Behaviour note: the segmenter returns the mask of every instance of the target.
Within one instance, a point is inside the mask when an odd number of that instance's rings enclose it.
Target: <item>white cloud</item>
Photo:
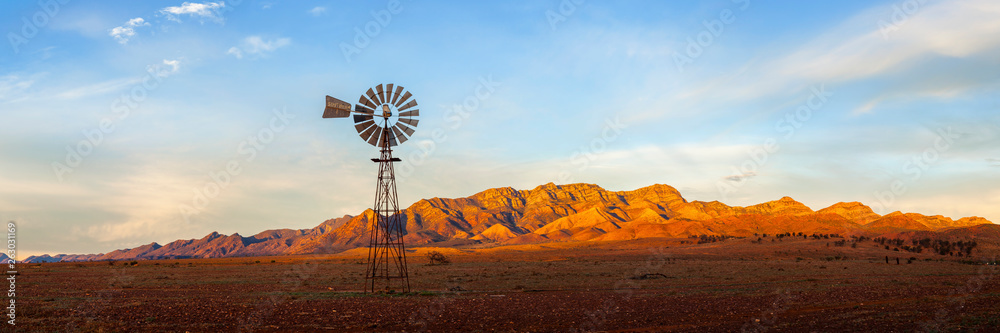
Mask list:
[[[858,115],[868,113],[876,106],[882,101],[883,97],[878,97],[874,99],[867,102],[861,106],[855,109],[852,113],[854,115]]]
[[[275,50],[281,47],[286,46],[290,43],[290,39],[286,38],[280,38],[273,40],[265,41],[258,36],[252,36],[245,39],[245,43],[250,47],[246,51],[253,54],[265,52],[270,52]]]
[[[175,74],[179,71],[180,65],[180,60],[170,60],[164,59],[161,64],[157,64],[146,67],[148,72],[161,78],[165,78]]]
[[[57,98],[66,99],[74,99],[92,95],[101,94],[118,91],[128,86],[141,82],[141,78],[120,78],[87,85],[65,91],[57,95]]]
[[[185,169],[177,166],[176,162],[145,160],[132,160],[137,166],[126,170],[124,174],[94,185],[100,189],[100,200],[81,200],[90,202],[96,210],[109,213],[117,218],[74,228],[74,233],[103,243],[119,241],[139,241],[145,243],[152,241],[152,237],[158,238],[176,235],[181,231],[193,227],[184,223],[177,211],[176,202],[190,201],[191,191],[190,184],[197,183],[200,179],[177,171]]]
[[[120,78],[83,86],[65,91],[55,96],[62,99],[74,99],[88,96],[113,92],[121,90],[127,87],[142,83],[144,77],[132,77],[130,78]],[[180,60],[163,60],[161,64],[152,65],[146,68],[149,72],[162,78],[170,76],[177,73],[180,67]]]
[[[14,100],[23,95],[24,91],[31,87],[34,83],[34,80],[26,79],[28,80],[22,79],[18,76],[14,75],[9,75],[0,77],[0,101],[5,100]]]
[[[235,47],[231,47],[227,52],[227,54],[231,54],[235,56],[239,59],[242,59],[243,55],[241,50],[239,48]]]
[[[227,54],[231,54],[240,59],[242,59],[244,55],[252,55],[263,56],[280,48],[289,45],[292,41],[288,38],[280,38],[265,40],[259,36],[250,36],[245,38],[239,47],[231,47],[227,52]]]
[[[965,58],[1000,46],[1000,20],[995,19],[1000,13],[1000,2],[989,0],[976,1],[947,1],[929,4],[920,9],[894,30],[885,35],[879,28],[879,22],[891,22],[892,8],[887,6],[874,9],[856,17],[821,37],[758,69],[767,75],[746,75],[755,82],[744,86],[749,88],[742,92],[745,97],[758,96],[762,93],[784,90],[791,86],[798,86],[802,82],[832,82],[857,80],[890,73],[906,72],[933,57]],[[868,27],[859,31],[858,26]]]
[[[805,77],[819,80],[834,79],[850,79],[878,74],[906,64],[910,60],[926,55],[940,55],[952,57],[964,57],[990,47],[1000,45],[1000,22],[994,19],[1000,12],[1000,3],[993,1],[952,1],[930,5],[918,12],[896,31],[884,37],[877,24],[872,22],[870,31],[858,35],[832,40],[821,40],[781,60],[785,75],[797,74]]]
[[[163,59],[163,64],[172,67],[169,71],[170,75],[176,73],[179,69],[179,64],[180,64],[179,60],[169,60]]]
[[[1000,13],[1000,2],[989,0],[927,2],[884,37],[879,22],[893,22],[893,4],[877,6],[853,16],[801,43],[789,43],[763,49],[742,63],[721,71],[716,63],[701,59],[679,75],[673,69],[667,80],[655,80],[647,84],[661,92],[654,105],[672,105],[672,108],[654,109],[633,114],[627,121],[636,121],[678,114],[674,111],[706,106],[799,95],[813,85],[825,84],[835,90],[845,84],[857,84],[869,80],[888,82],[888,86],[862,98],[848,111],[858,115],[877,111],[883,103],[888,104],[900,99],[949,98],[997,82],[986,75],[976,75],[948,70],[955,65],[953,59],[963,59],[963,66],[979,65],[983,71],[995,71],[994,55],[1000,52],[1000,20],[995,19]],[[677,82],[686,82],[683,86],[672,86]]]
[[[321,6],[317,6],[308,11],[311,14],[315,16],[319,16],[325,13],[327,9],[326,8]]]
[[[142,17],[138,17],[130,20],[123,25],[114,28],[109,31],[109,35],[123,45],[127,43],[131,37],[136,35],[135,28],[143,26],[147,26],[151,25],[145,21]]]
[[[170,20],[180,22],[179,16],[184,15],[189,15],[193,17],[199,17],[203,19],[210,19],[217,22],[221,22],[222,18],[218,15],[218,11],[225,6],[224,2],[221,1],[217,2],[195,3],[184,2],[181,6],[173,6],[164,8],[159,11],[163,14]]]

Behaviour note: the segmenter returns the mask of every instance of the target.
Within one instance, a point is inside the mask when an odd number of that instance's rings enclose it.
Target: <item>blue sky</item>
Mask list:
[[[953,217],[980,216],[1000,222],[1000,21],[997,1],[816,1],[601,2],[581,1],[479,2],[379,1],[309,2],[57,1],[3,3],[0,13],[0,115],[0,218],[17,222],[20,254],[97,253],[149,243],[201,237],[212,231],[250,235],[269,228],[310,228],[329,218],[358,213],[372,204],[376,150],[359,139],[348,119],[320,119],[326,94],[351,102],[379,82],[403,85],[416,96],[422,110],[416,137],[397,148],[400,203],[405,207],[423,197],[465,197],[487,188],[509,186],[526,190],[545,183],[591,182],[611,190],[628,190],[662,182],[676,187],[690,200],[718,200],[731,205],[749,205],[790,196],[817,210],[840,201],[861,201],[883,214],[898,210]]]

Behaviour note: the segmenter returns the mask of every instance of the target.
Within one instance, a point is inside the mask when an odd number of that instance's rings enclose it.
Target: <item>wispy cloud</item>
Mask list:
[[[314,16],[320,16],[326,12],[327,10],[327,8],[321,6],[317,6],[308,11],[308,13],[312,14]]]
[[[245,56],[259,56],[263,57],[279,48],[289,45],[292,41],[288,38],[280,38],[265,40],[259,36],[250,36],[245,38],[239,47],[231,47],[227,52],[227,54],[235,55],[236,58],[241,59]]]
[[[142,82],[144,77],[132,77],[128,78],[120,78],[82,86],[65,91],[55,96],[61,99],[75,99],[93,95],[99,95],[118,91]],[[164,78],[177,73],[180,68],[180,60],[163,60],[161,64],[154,65],[149,67],[148,71],[162,78]]]
[[[219,10],[225,6],[225,2],[218,2],[194,3],[185,2],[180,6],[173,6],[164,8],[160,10],[160,13],[166,15],[167,19],[172,21],[181,22],[179,17],[183,15],[188,15],[192,17],[200,17],[202,20],[207,19],[222,23],[223,18],[219,14]]]
[[[801,43],[790,42],[759,51],[758,55],[719,74],[716,64],[703,62],[685,73],[688,83],[660,97],[660,105],[681,105],[694,107],[725,102],[741,103],[797,94],[812,85],[822,83],[835,87],[844,84],[859,84],[871,81],[885,82],[884,86],[860,97],[849,111],[856,115],[877,112],[880,106],[902,99],[909,100],[951,98],[996,82],[995,76],[958,73],[948,70],[955,67],[955,59],[963,59],[962,68],[979,66],[981,72],[996,71],[995,59],[1000,47],[1000,20],[992,19],[1000,15],[1000,2],[986,0],[927,2],[887,39],[879,29],[879,22],[893,16],[893,5],[876,6],[853,16]],[[636,113],[634,119],[648,119],[672,115],[673,108]],[[669,86],[674,80],[660,85]]]
[[[178,72],[180,67],[180,61],[178,60],[170,60],[164,59],[163,61],[163,65],[169,66],[171,68],[167,71],[170,75],[174,74]]]
[[[14,100],[23,95],[24,91],[31,87],[34,83],[34,80],[28,79],[23,79],[16,75],[8,75],[6,76],[0,76],[0,101],[9,100]]]
[[[752,177],[756,176],[756,172],[746,172],[739,175],[731,175],[723,178],[726,180],[734,182],[740,182],[746,179],[752,178]]]
[[[181,221],[173,203],[190,197],[190,189],[187,184],[196,182],[199,178],[179,171],[186,169],[177,165],[172,161],[148,160],[144,157],[129,160],[137,166],[121,169],[122,175],[93,186],[101,189],[100,200],[76,199],[81,201],[90,203],[95,211],[102,211],[118,218],[77,228],[73,232],[78,235],[103,243],[136,239],[144,239],[147,243],[150,238],[174,234],[178,231],[190,228]]]
[[[861,79],[891,72],[905,71],[918,66],[933,57],[945,57],[962,58],[1000,46],[1000,21],[991,18],[1000,15],[1000,1],[981,0],[977,1],[950,1],[929,4],[914,16],[886,41],[877,24],[879,17],[891,15],[891,7],[877,8],[853,18],[830,32],[760,68],[766,76],[754,76],[755,84],[745,86],[749,88],[743,92],[746,97],[757,96],[763,93],[786,89],[803,81],[812,82],[835,82]]]
[[[109,31],[109,36],[113,37],[116,40],[121,44],[126,44],[136,33],[134,28],[151,25],[142,18],[138,17],[130,20],[123,25],[114,28]]]
[[[817,79],[845,79],[873,75],[907,64],[906,61],[929,53],[954,57],[963,57],[1000,43],[1000,22],[988,19],[1000,13],[1000,3],[993,1],[955,1],[934,4],[913,18],[911,22],[887,41],[872,26],[873,30],[842,39],[834,37],[829,40],[820,39],[814,44],[786,58],[792,62],[785,66],[785,75],[796,71],[800,75]]]
[[[127,87],[141,82],[141,78],[120,78],[83,86],[82,86],[65,91],[57,95],[57,98],[66,99],[75,99],[88,96],[108,93],[118,91]]]

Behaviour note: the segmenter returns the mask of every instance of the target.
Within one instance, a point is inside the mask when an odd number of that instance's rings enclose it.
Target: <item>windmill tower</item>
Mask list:
[[[380,156],[371,160],[379,165],[373,210],[369,225],[370,237],[368,263],[366,273],[365,292],[375,292],[376,290],[410,292],[405,250],[403,240],[404,233],[403,218],[399,211],[393,164],[402,160],[392,156],[392,147],[404,142],[413,134],[418,122],[419,111],[416,107],[417,103],[410,93],[401,86],[379,84],[362,95],[353,109],[349,103],[330,96],[326,96],[326,108],[322,118],[345,118],[353,115],[356,129],[362,139],[380,150]]]

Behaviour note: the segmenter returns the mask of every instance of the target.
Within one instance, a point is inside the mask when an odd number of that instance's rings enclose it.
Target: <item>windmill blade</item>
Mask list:
[[[399,112],[404,111],[409,108],[417,106],[417,101],[414,99],[400,107],[398,109]]]
[[[401,103],[405,102],[413,95],[408,91],[400,98],[401,99],[393,104],[398,108],[399,108]]]
[[[377,104],[384,104],[386,102],[384,88],[382,84],[380,84],[376,86],[377,95],[379,99]]]
[[[372,120],[361,122],[355,125],[356,129],[359,134],[362,133],[370,127],[376,123]]]
[[[416,110],[406,111],[399,114],[399,117],[408,117],[419,116],[419,109]]]
[[[374,131],[374,135],[373,135],[369,138],[368,139],[368,143],[372,145],[377,147],[382,133],[382,128],[378,126],[373,127]]]
[[[403,87],[398,85],[397,84],[395,93],[393,95],[392,104],[396,105],[398,99],[403,90]]]
[[[374,103],[365,96],[364,95],[359,98],[359,104],[363,105],[369,109],[373,110],[377,108],[376,107]],[[371,89],[369,89],[369,92],[371,92]]]
[[[324,111],[323,118],[343,118],[349,116],[351,107],[349,103],[343,101],[328,95],[326,97],[326,107]]]
[[[383,101],[384,104],[388,104],[392,97],[393,90],[394,86],[393,84],[387,84],[386,87],[385,94],[386,92],[385,98]]]
[[[407,118],[399,118],[398,121],[399,122],[405,123],[416,128],[419,121],[419,120]]]
[[[356,114],[353,116],[355,123],[361,123],[367,121],[369,121],[373,119],[373,115],[360,114]]]
[[[360,135],[363,140],[368,141],[379,127],[377,126],[372,126],[367,128],[367,129],[360,133]]]
[[[368,114],[374,114],[374,110],[370,109],[366,106],[360,104],[356,104],[355,107],[354,112]]]
[[[378,105],[382,103],[378,100],[377,94],[372,88],[368,88],[370,89],[366,92],[366,95],[370,101],[374,103],[371,107],[371,108],[376,109]]]
[[[409,139],[404,134],[398,127],[398,123],[397,126],[393,126],[391,129],[400,144],[403,143]]]
[[[398,128],[398,129],[403,131],[407,136],[412,136],[414,132],[414,129],[408,126],[407,126],[400,122],[397,122],[394,126],[394,128]]]

